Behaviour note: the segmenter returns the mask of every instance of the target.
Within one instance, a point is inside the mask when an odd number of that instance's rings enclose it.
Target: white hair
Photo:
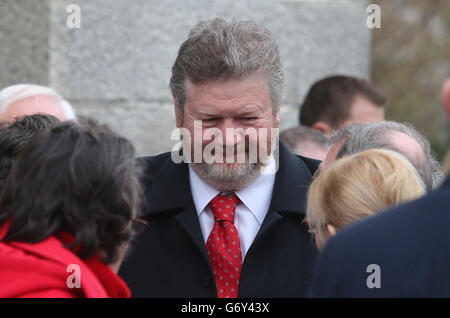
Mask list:
[[[70,103],[64,99],[54,90],[48,87],[38,85],[30,84],[18,84],[16,85],[8,86],[0,91],[0,115],[4,112],[10,104],[14,103],[23,99],[39,95],[52,96],[60,100],[61,107],[68,121],[69,120],[76,120],[76,115],[74,110]]]

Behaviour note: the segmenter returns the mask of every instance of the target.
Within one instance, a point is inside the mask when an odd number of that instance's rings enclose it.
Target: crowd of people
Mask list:
[[[51,88],[32,84],[13,85],[0,90],[0,297],[212,297],[225,298],[248,297],[417,297],[450,296],[450,283],[445,272],[450,260],[446,239],[450,234],[450,185],[426,138],[411,124],[385,120],[386,98],[365,79],[341,75],[330,76],[313,84],[299,108],[299,125],[273,137],[273,129],[278,127],[284,77],[278,47],[267,29],[251,21],[233,21],[217,18],[197,23],[181,46],[173,66],[170,82],[177,127],[190,133],[192,140],[183,140],[180,156],[193,155],[196,146],[224,157],[224,161],[174,162],[172,152],[137,159],[132,142],[94,119],[76,115],[70,103]],[[442,85],[442,101],[450,123],[450,82],[450,78]],[[259,150],[256,161],[250,160],[252,144]],[[379,276],[370,276],[368,264],[375,266]],[[447,173],[450,166],[450,151],[443,168]],[[262,138],[263,129],[271,131],[269,138]],[[244,155],[244,162],[235,162],[240,153]],[[256,134],[246,134],[252,128]]]

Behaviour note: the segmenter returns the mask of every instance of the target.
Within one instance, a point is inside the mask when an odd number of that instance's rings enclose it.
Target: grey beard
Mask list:
[[[251,163],[229,164],[220,164],[222,165],[203,163],[191,163],[190,165],[197,175],[208,184],[220,191],[237,191],[242,189],[254,181],[260,175],[261,171],[262,163]],[[230,169],[229,165],[234,165],[234,169]]]

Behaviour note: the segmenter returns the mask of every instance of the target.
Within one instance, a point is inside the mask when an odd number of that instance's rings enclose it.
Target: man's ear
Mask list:
[[[445,80],[442,86],[441,93],[441,98],[443,106],[447,114],[447,118],[450,124],[450,78],[449,78]]]
[[[335,233],[337,232],[335,227],[333,225],[329,224],[327,224],[326,227],[328,232],[330,236],[331,237],[337,234]]]
[[[184,116],[184,112],[180,108],[178,105],[177,101],[174,98],[174,107],[176,119],[176,124],[177,128],[179,128],[183,127]]]
[[[333,133],[333,129],[328,123],[321,121],[319,121],[315,123],[310,127],[318,131],[324,135],[328,138],[330,138]]]

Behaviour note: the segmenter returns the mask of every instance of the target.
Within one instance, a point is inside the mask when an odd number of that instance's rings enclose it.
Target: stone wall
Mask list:
[[[35,83],[45,85],[49,85],[49,45],[48,45],[50,34],[50,2],[47,0],[0,0],[0,89],[8,85],[25,82]]]
[[[148,155],[170,150],[176,141],[170,141],[170,134],[175,125],[174,114],[171,95],[168,86],[171,68],[179,47],[192,27],[200,20],[220,16],[254,20],[265,25],[272,33],[279,45],[285,72],[286,86],[281,113],[281,129],[297,125],[298,106],[310,85],[320,78],[334,73],[348,74],[367,78],[369,74],[370,44],[370,31],[366,26],[366,0],[321,1],[229,0],[95,0],[0,0],[0,87],[19,82],[35,82],[53,87],[72,103],[79,113],[92,116],[110,124],[134,142],[140,155]],[[67,5],[77,3],[81,9],[81,29],[71,29],[67,27]]]

